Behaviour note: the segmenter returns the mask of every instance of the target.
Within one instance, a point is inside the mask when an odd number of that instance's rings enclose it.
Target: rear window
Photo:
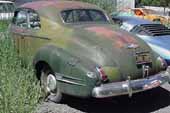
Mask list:
[[[99,10],[85,9],[76,9],[72,10],[66,10],[61,12],[61,15],[65,23],[71,23],[86,22],[108,22],[107,18],[103,12]]]
[[[133,28],[131,31],[132,32],[142,35],[157,36],[159,36],[170,35],[170,29],[167,27],[161,24],[141,24],[143,25],[139,25]]]

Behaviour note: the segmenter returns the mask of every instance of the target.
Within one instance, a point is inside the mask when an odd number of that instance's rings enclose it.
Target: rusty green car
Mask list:
[[[64,94],[85,98],[89,97],[102,98],[124,95],[129,95],[130,98],[135,93],[155,88],[165,83],[170,81],[170,77],[169,68],[165,69],[163,60],[158,55],[154,54],[146,43],[134,36],[120,29],[112,24],[109,17],[103,10],[96,6],[87,3],[72,1],[39,1],[27,3],[16,9],[10,30],[14,40],[18,54],[23,58],[25,62],[32,62],[38,79],[45,94],[47,99],[56,102],[60,102]]]

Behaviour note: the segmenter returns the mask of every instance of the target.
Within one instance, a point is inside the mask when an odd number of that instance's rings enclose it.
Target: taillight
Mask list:
[[[105,82],[108,81],[108,78],[104,71],[101,67],[96,67],[96,69],[100,76],[101,80]]]

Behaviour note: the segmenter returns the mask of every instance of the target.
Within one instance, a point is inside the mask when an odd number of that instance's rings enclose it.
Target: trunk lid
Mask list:
[[[77,53],[83,57],[86,57],[86,59],[90,59],[103,69],[106,74],[111,82],[116,81],[118,81],[127,80],[129,76],[132,79],[137,79],[142,78],[144,77],[143,72],[143,65],[149,66],[149,75],[152,75],[160,71],[160,67],[156,64],[156,58],[152,53],[150,48],[145,42],[138,38],[134,36],[111,25],[103,24],[105,25],[95,25],[90,24],[86,25],[76,25],[75,28],[76,35],[76,39],[74,39],[74,43],[79,43],[82,47],[83,48],[87,50],[86,52],[78,52],[79,47],[76,50]]]

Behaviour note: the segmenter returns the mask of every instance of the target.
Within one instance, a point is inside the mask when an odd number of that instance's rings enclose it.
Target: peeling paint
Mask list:
[[[137,40],[136,42],[135,38],[124,32],[119,31],[115,31],[112,29],[108,27],[109,28],[105,27],[89,27],[85,29],[92,32],[94,32],[98,35],[104,38],[108,38],[115,42],[116,46],[117,47],[121,47],[119,48],[123,47],[128,44],[133,44],[131,43],[136,44],[137,44]]]

